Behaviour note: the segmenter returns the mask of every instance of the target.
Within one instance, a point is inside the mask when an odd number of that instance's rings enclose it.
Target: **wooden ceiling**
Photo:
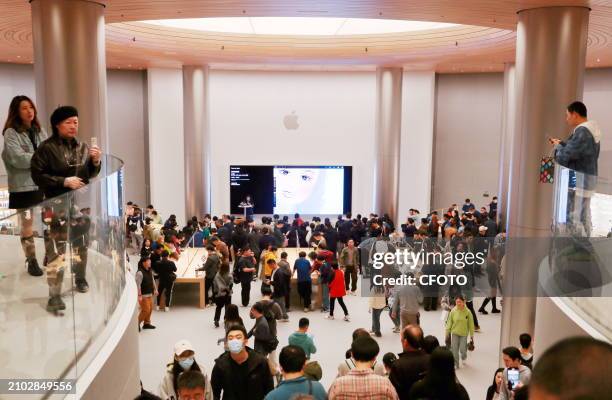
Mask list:
[[[514,60],[517,14],[520,9],[558,5],[591,6],[587,67],[612,66],[612,0],[573,1],[517,0],[324,0],[257,0],[243,1],[221,0],[106,0],[106,22],[107,64],[112,68],[137,69],[152,66],[177,66],[210,63],[214,68],[249,69],[354,70],[373,69],[376,65],[401,66],[410,69],[434,69],[439,72],[478,72],[503,70],[503,64]],[[427,31],[361,36],[254,36],[235,34],[211,33],[149,25],[138,20],[236,16],[314,16],[399,19],[455,23],[462,26]],[[27,0],[0,0],[0,62],[32,63],[32,49],[30,5]]]

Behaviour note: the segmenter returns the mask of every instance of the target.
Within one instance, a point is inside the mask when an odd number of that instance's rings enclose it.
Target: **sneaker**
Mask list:
[[[304,308],[304,312],[306,313],[310,311],[309,308]]]
[[[219,322],[218,321],[214,321],[214,327],[217,328],[219,327]]]
[[[368,333],[373,336],[373,334],[374,336],[376,332],[372,330],[371,329]]]
[[[377,337],[382,337],[382,336],[381,332],[376,332],[375,335]]]
[[[483,309],[479,309],[478,312],[484,315],[487,315],[488,313],[487,311]]]
[[[88,292],[89,288],[87,281],[84,279],[82,280],[77,280],[76,283],[76,290],[81,293],[85,293]]]
[[[167,312],[171,311],[170,310],[170,307],[165,307],[164,311]]]
[[[481,332],[481,328],[478,326],[474,328],[474,331],[477,332]]]
[[[331,320],[335,319],[334,318],[334,316],[330,315],[328,315],[324,318]]]
[[[501,313],[501,310],[497,309],[494,309],[490,312],[494,314]]]
[[[26,260],[27,272],[32,276],[40,276],[44,275],[42,270],[39,266],[36,258],[31,258],[33,259]]]
[[[400,333],[400,328],[398,327],[394,327],[393,329],[393,333]]]
[[[344,317],[344,321],[349,322],[350,322],[350,319],[348,315],[347,315],[345,316]]]
[[[142,327],[142,329],[156,329],[156,327],[151,324],[144,324]]]
[[[160,311],[160,307],[158,306],[156,306],[156,311]]]
[[[281,322],[289,322],[289,318],[284,318],[282,319],[278,320]]]

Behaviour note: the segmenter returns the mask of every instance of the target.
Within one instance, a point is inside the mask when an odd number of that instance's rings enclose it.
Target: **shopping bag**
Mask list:
[[[547,156],[549,157],[542,157],[540,165],[540,183],[553,183],[554,177],[554,161],[553,157]]]

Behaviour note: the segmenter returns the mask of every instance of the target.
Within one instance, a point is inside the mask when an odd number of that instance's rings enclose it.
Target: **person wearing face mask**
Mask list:
[[[174,346],[174,353],[172,362],[168,363],[166,370],[159,387],[159,393],[162,400],[178,400],[178,382],[180,374],[186,371],[197,371],[201,372],[205,379],[205,400],[213,400],[212,391],[204,367],[199,365],[195,360],[195,352],[190,342],[186,340],[179,340]]]
[[[262,400],[274,388],[273,379],[266,358],[249,347],[246,329],[241,325],[233,325],[228,328],[226,335],[228,350],[215,360],[215,364],[212,371],[211,382],[214,400]]]

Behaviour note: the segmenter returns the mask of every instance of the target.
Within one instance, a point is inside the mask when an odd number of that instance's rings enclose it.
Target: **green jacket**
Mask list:
[[[307,359],[310,359],[311,354],[316,353],[317,350],[314,344],[312,337],[306,333],[298,332],[294,332],[289,336],[288,341],[289,345],[294,345],[302,348],[306,354]]]
[[[31,159],[34,153],[34,146],[30,140],[27,132],[18,132],[12,128],[7,128],[4,133],[4,147],[2,152],[2,156],[8,177],[8,182],[9,192],[23,192],[34,191],[39,189],[32,179],[31,174],[30,165]],[[47,138],[46,133],[42,130],[36,134],[37,147]]]
[[[474,322],[473,317],[469,309],[466,307],[462,310],[455,306],[450,312],[446,322],[446,333],[454,334],[458,336],[467,336],[474,337]]]

